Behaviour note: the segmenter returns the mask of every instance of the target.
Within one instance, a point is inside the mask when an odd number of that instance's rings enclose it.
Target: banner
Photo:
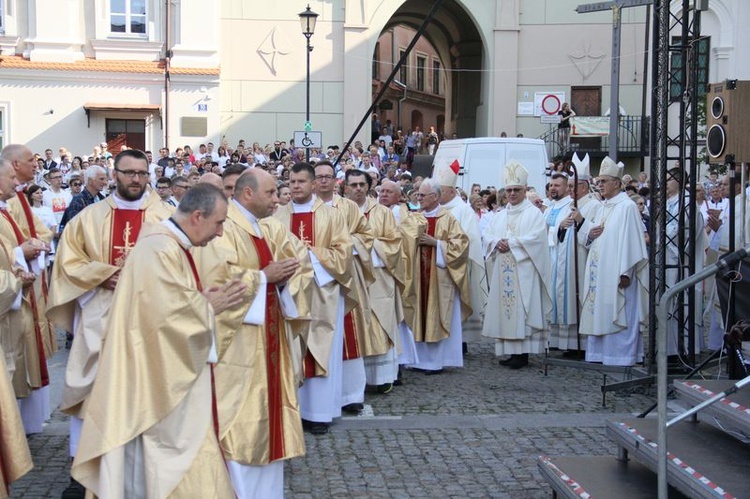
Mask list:
[[[576,116],[570,118],[571,126],[571,136],[607,136],[609,133],[609,117],[603,116]]]

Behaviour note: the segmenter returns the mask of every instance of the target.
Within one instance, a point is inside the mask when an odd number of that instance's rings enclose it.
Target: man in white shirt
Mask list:
[[[62,219],[64,213],[72,198],[72,196],[68,190],[62,188],[63,173],[57,168],[51,168],[48,177],[50,188],[43,192],[43,205],[50,207],[55,217],[58,227]]]

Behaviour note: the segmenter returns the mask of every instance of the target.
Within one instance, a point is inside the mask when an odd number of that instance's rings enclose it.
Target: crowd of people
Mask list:
[[[642,330],[647,318],[648,262],[646,220],[649,180],[624,176],[623,165],[606,157],[593,177],[588,158],[573,157],[578,182],[563,164],[553,164],[544,194],[528,186],[528,167],[514,160],[498,166],[501,189],[457,189],[459,162],[437,167],[431,178],[412,177],[407,161],[392,157],[392,145],[313,151],[309,163],[304,150],[276,141],[271,148],[236,146],[206,144],[153,154],[126,148],[113,156],[102,143],[91,156],[37,155],[21,144],[6,145],[0,157],[0,292],[3,362],[0,370],[1,456],[5,483],[11,483],[33,466],[24,435],[39,433],[50,413],[48,359],[57,349],[56,328],[67,331],[70,349],[60,409],[70,416],[71,482],[63,498],[84,497],[87,489],[98,496],[147,497],[282,497],[284,460],[305,454],[303,431],[323,435],[343,413],[360,414],[366,396],[385,396],[402,382],[404,371],[438,376],[446,368],[461,368],[470,343],[493,337],[500,365],[517,370],[529,364],[529,356],[557,349],[565,356],[608,365],[631,366],[643,360]],[[688,204],[706,215],[693,236],[718,254],[728,242],[728,182],[721,193],[711,183],[711,198]],[[674,169],[667,184],[669,213],[678,210],[687,179]],[[668,353],[680,355],[675,324]],[[712,332],[724,330],[720,314],[713,313]],[[673,223],[669,234],[685,228]]]

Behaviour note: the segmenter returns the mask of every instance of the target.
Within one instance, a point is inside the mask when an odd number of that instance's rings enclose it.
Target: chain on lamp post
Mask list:
[[[310,40],[315,30],[318,14],[312,11],[308,3],[306,10],[300,13],[299,16],[302,32],[306,39],[306,123],[310,123],[310,54],[313,49],[310,43]],[[306,161],[310,162],[310,148],[306,146]]]

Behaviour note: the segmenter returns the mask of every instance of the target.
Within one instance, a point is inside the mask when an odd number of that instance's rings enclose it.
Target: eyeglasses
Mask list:
[[[190,186],[185,184],[181,184],[179,185],[172,186],[175,187],[181,188],[186,190],[190,189]]]
[[[150,174],[148,171],[124,170],[115,169],[115,171],[122,174],[127,178],[132,179],[137,176],[141,179],[148,178]]]
[[[524,189],[520,188],[505,188],[505,192],[510,193],[520,192]]]
[[[71,187],[79,187],[83,184],[79,183],[70,183]]]
[[[316,180],[331,180],[335,177],[332,175],[316,175]]]

